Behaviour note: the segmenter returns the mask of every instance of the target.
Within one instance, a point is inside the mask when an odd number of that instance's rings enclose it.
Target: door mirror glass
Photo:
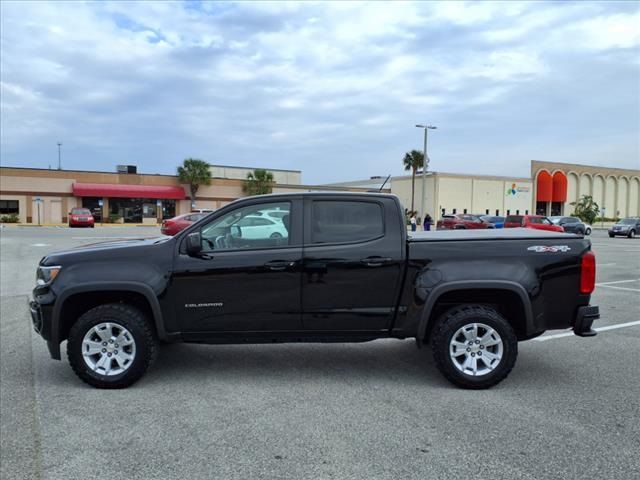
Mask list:
[[[193,232],[188,235],[186,239],[186,251],[189,256],[196,256],[200,253],[202,249],[201,238],[200,232]]]

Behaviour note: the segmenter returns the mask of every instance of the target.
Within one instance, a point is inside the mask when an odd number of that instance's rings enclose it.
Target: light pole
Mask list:
[[[428,166],[429,160],[427,152],[427,146],[428,130],[432,129],[433,130],[437,129],[437,127],[432,125],[426,124],[425,125],[417,124],[416,127],[419,128],[424,129],[424,150],[423,148],[424,159],[422,173],[422,183],[421,206],[421,213],[423,220],[425,215],[425,204],[426,182],[426,173]]]
[[[61,149],[62,143],[60,142],[57,143],[58,149],[58,170],[61,170]]]

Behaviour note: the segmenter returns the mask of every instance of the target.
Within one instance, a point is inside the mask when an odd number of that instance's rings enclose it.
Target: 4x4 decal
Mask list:
[[[566,252],[572,249],[568,246],[564,245],[560,245],[558,246],[532,246],[527,248],[528,251],[533,251],[539,253],[547,253]]]

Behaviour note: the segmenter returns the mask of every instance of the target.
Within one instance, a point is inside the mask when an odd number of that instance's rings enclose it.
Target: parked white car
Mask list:
[[[241,237],[247,239],[285,238],[288,238],[288,233],[281,219],[273,218],[269,218],[266,216],[250,215],[241,219],[232,226],[240,227]]]

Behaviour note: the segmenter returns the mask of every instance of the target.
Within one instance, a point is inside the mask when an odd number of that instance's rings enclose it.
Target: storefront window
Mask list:
[[[82,207],[90,210],[96,222],[102,222],[102,207],[100,204],[101,198],[97,197],[82,197]]]
[[[144,219],[156,219],[160,208],[163,219],[175,217],[175,200],[163,200],[139,198],[109,198],[109,220],[113,223],[149,223]]]
[[[0,200],[0,214],[19,214],[19,200]]]
[[[176,216],[176,204],[175,200],[162,200],[162,219],[167,219],[172,218]]]

